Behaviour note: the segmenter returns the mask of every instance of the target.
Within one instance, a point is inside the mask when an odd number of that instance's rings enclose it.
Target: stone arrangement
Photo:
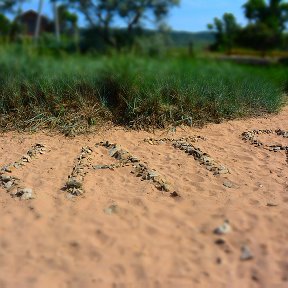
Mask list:
[[[280,136],[283,136],[284,138],[288,138],[288,131],[283,131],[285,130],[277,129],[279,130],[275,130],[275,133]]]
[[[115,169],[127,166],[131,167],[131,173],[145,181],[149,181],[159,190],[168,192],[172,190],[166,180],[156,171],[150,168],[136,157],[116,143],[112,143],[105,141],[94,144],[96,148],[100,146],[106,148],[110,156],[118,161],[116,163],[101,165],[92,165],[91,156],[93,152],[92,148],[88,147],[82,147],[80,153],[75,160],[73,168],[63,189],[73,196],[80,196],[84,194],[83,182],[86,175],[90,169],[98,170],[101,169]],[[34,159],[46,152],[46,147],[39,143],[34,145],[18,160],[4,166],[0,170],[0,185],[13,197],[17,197],[23,200],[34,199],[33,190],[22,185],[20,179],[12,175],[14,171],[28,164]],[[204,152],[199,148],[195,147],[192,143],[206,140],[204,137],[196,135],[176,139],[172,138],[162,138],[160,139],[148,138],[143,141],[151,145],[157,145],[167,143],[171,144],[175,148],[183,151],[187,154],[192,156],[197,162],[215,175],[230,173],[227,168],[213,159],[210,155]],[[280,129],[276,130],[263,129],[246,131],[242,133],[242,140],[251,144],[257,147],[261,147],[270,151],[285,151],[286,155],[286,161],[288,164],[288,146],[280,145],[267,145],[261,142],[257,137],[262,134],[273,134],[281,137],[288,138],[288,132]],[[175,191],[170,194],[175,197],[179,194]],[[229,185],[224,183],[224,187]]]
[[[168,183],[166,182],[164,178],[163,178],[155,171],[148,168],[145,164],[139,163],[135,165],[134,166],[134,170],[130,172],[133,173],[136,177],[140,177],[144,180],[151,180],[156,188],[162,191],[168,192],[170,191],[170,187]]]
[[[274,130],[265,130],[258,129],[260,130],[255,130],[247,131],[242,133],[242,140],[251,144],[257,147],[261,147],[270,151],[277,152],[282,150],[283,151],[284,149],[286,156],[286,161],[288,165],[288,146],[280,145],[266,145],[260,141],[257,137],[258,135],[265,134],[272,134],[284,137],[284,138],[288,138],[288,131],[280,130],[282,129]]]
[[[25,188],[21,183],[20,179],[12,175],[11,175],[14,170],[22,167],[26,165],[39,155],[45,154],[46,150],[44,145],[38,143],[32,146],[19,160],[9,164],[2,167],[0,171],[0,185],[13,197],[18,197],[22,200],[28,200],[34,198],[33,190],[30,188]]]
[[[183,151],[189,155],[194,156],[192,157],[202,165],[204,165],[207,170],[211,171],[214,175],[225,174],[229,173],[229,170],[224,166],[218,163],[208,154],[204,152],[200,149],[189,143],[184,141],[176,141],[172,143],[172,144],[174,148],[179,149]]]
[[[170,143],[178,141],[183,141],[196,143],[197,142],[200,140],[201,140],[205,141],[206,139],[205,137],[197,135],[192,135],[194,136],[182,137],[177,139],[171,138],[163,138],[159,139],[151,138],[145,138],[144,141],[145,142],[149,143],[151,145],[157,145],[170,142]]]
[[[96,144],[96,147],[101,146],[107,148],[109,151],[109,155],[119,161],[117,164],[105,165],[96,165],[92,167],[95,169],[111,169],[118,168],[126,166],[132,166],[132,171],[130,172],[137,177],[141,177],[142,180],[147,180],[152,182],[157,189],[168,192],[170,191],[170,187],[164,178],[160,176],[157,172],[151,169],[144,164],[140,162],[140,160],[129,152],[121,147],[122,146],[115,144],[107,142],[101,142]]]
[[[85,177],[85,176],[88,172],[88,170],[91,165],[91,161],[90,154],[94,151],[89,147],[82,147],[80,154],[77,157],[71,173],[68,177],[68,180],[64,188],[68,193],[74,196],[79,196],[83,194],[84,193],[83,186],[83,181]]]
[[[111,169],[123,167],[128,165],[132,163],[137,163],[139,162],[138,158],[130,154],[127,150],[123,149],[120,145],[111,143],[108,141],[104,142],[100,142],[95,145],[95,147],[99,147],[100,146],[104,147],[109,150],[109,155],[119,161],[119,162],[115,164],[105,165],[94,165],[93,168],[96,169]]]
[[[201,151],[201,149],[197,148],[190,143],[195,143],[199,141],[205,141],[206,139],[205,137],[197,135],[192,135],[192,136],[177,138],[179,139],[169,138],[160,138],[162,139],[148,138],[144,139],[144,143],[145,141],[151,145],[157,145],[167,143],[172,143],[173,147],[184,151],[188,154],[193,156],[195,160],[199,162],[200,164],[205,166],[207,170],[211,171],[214,175],[223,174],[229,173],[229,170],[224,166],[218,163],[210,156],[206,153]]]

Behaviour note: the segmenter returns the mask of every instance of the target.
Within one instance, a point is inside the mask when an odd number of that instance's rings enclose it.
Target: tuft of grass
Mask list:
[[[225,119],[258,115],[277,112],[283,103],[283,91],[287,89],[288,77],[287,68],[280,66],[270,67],[266,69],[213,60],[187,59],[154,59],[130,55],[96,56],[62,56],[56,58],[38,55],[32,51],[19,51],[11,49],[1,49],[0,54],[0,126],[2,130],[15,129],[29,129],[48,128],[57,129],[68,135],[87,132],[108,121],[135,128],[164,127],[168,124],[184,123],[197,125],[209,122],[219,122]]]

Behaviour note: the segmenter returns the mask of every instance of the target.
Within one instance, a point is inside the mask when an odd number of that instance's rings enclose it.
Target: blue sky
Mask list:
[[[244,0],[182,0],[179,8],[175,8],[171,11],[169,16],[167,20],[168,24],[175,30],[188,31],[200,31],[207,30],[207,24],[212,22],[214,17],[221,17],[225,12],[229,12],[234,14],[240,24],[246,24],[245,19],[243,15],[242,5],[247,1]],[[27,2],[23,7],[24,10],[31,8],[37,10],[38,4],[38,0],[27,0]],[[44,0],[44,13],[50,17],[52,13],[51,5],[49,4],[50,0]],[[80,25],[84,25],[85,21],[81,16],[80,21]],[[116,22],[115,25],[117,26],[121,26],[121,22]]]

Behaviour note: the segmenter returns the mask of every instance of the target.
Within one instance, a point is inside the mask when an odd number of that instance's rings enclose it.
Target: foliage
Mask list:
[[[168,13],[170,8],[179,4],[179,0],[139,0],[125,0],[123,1],[119,1],[118,8],[119,15],[124,19],[127,24],[128,31],[130,31],[134,28],[140,25],[142,20],[149,17],[148,15],[153,15],[156,22],[161,21]]]
[[[169,36],[169,34],[163,33],[156,33],[152,34],[152,33],[149,35],[144,35],[141,37],[135,37],[134,45],[133,50],[138,54],[153,57],[159,57],[164,56],[167,52],[169,45],[171,45],[171,40]]]
[[[285,24],[288,20],[288,2],[281,0],[269,0],[267,4],[265,0],[248,0],[243,6],[245,15],[249,21],[253,23],[258,24],[266,25],[268,29],[272,29],[276,35],[283,32],[285,28]]]
[[[180,0],[107,0],[66,0],[76,9],[84,15],[93,29],[97,28],[99,34],[107,44],[114,46],[118,46],[111,32],[111,26],[116,17],[122,18],[126,24],[128,34],[132,35],[135,28],[143,27],[143,20],[153,16],[153,21],[159,23],[168,13],[170,8],[179,4]]]
[[[0,5],[0,12],[11,11],[12,11],[13,8],[17,2],[17,0],[1,0]]]
[[[244,11],[244,13],[246,17],[249,21],[262,21],[264,16],[266,13],[265,11],[267,7],[266,6],[265,0],[249,0],[243,5]]]
[[[231,51],[235,43],[238,32],[239,33],[240,29],[240,25],[236,23],[236,19],[234,15],[230,13],[225,13],[222,18],[223,19],[215,18],[214,19],[214,24],[208,24],[208,28],[211,30],[215,30],[216,32],[216,43],[215,48],[218,50],[226,50]]]
[[[11,24],[9,20],[5,15],[1,14],[0,15],[0,36],[5,36],[9,35],[10,30],[11,26]]]
[[[64,56],[59,58],[37,56],[33,50],[21,55],[19,50],[10,49],[0,53],[0,111],[1,115],[0,124],[2,129],[18,129],[43,127],[50,128],[56,128],[66,133],[85,132],[91,128],[89,123],[100,123],[110,120],[116,123],[136,128],[163,127],[168,124],[184,123],[188,119],[192,119],[194,126],[209,121],[218,122],[224,119],[230,119],[241,116],[258,115],[264,112],[276,112],[282,104],[282,88],[287,80],[287,68],[276,67],[266,70],[254,67],[242,66],[230,63],[191,59],[161,59],[119,55],[108,57],[92,57],[84,56],[72,57]]]
[[[66,5],[61,5],[57,7],[59,20],[60,27],[61,33],[73,33],[77,28],[78,17],[77,14],[73,13],[71,13]]]
[[[281,40],[280,36],[276,34],[275,33],[272,28],[263,23],[258,23],[254,24],[250,24],[246,27],[242,29],[238,36],[238,43],[243,47],[248,47],[257,50],[262,51],[262,55],[265,55],[268,49],[269,50],[279,47],[279,43]]]
[[[208,24],[208,28],[216,30],[216,42],[214,46],[217,50],[225,49],[230,50],[234,45],[261,50],[264,56],[268,50],[275,48],[283,47],[284,41],[283,33],[285,29],[287,20],[288,22],[288,2],[281,0],[271,0],[267,1],[263,0],[248,0],[243,6],[245,15],[249,22],[247,26],[243,28],[236,24],[236,18],[231,14],[224,14],[223,19],[214,18],[214,24]]]

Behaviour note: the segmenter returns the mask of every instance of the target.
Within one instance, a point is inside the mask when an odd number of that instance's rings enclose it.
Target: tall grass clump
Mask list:
[[[108,121],[136,128],[163,127],[168,124],[201,124],[209,121],[218,122],[224,119],[232,119],[238,117],[259,115],[278,111],[283,101],[283,88],[287,82],[287,68],[281,67],[268,68],[264,71],[256,67],[242,66],[238,64],[195,59],[164,59],[146,58],[129,55],[99,56],[70,56],[64,55],[57,57],[40,56],[32,51],[20,52],[12,49],[6,50],[1,49],[0,54],[0,109],[1,115],[0,124],[2,129],[19,129],[56,128],[68,134],[88,131],[94,126]]]

